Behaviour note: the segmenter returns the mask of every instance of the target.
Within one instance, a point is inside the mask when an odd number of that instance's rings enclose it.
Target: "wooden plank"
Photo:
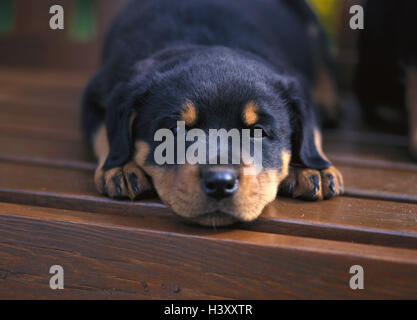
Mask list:
[[[87,143],[83,143],[71,141],[61,141],[52,139],[48,137],[40,138],[31,138],[19,136],[14,136],[0,135],[0,158],[17,159],[26,159],[26,161],[36,162],[36,159],[43,160],[46,162],[50,161],[51,164],[55,163],[59,161],[88,162],[93,167],[96,165],[91,150],[87,147]]]
[[[264,232],[279,233],[293,235],[388,246],[410,248],[417,248],[417,205],[342,197],[333,200],[315,203],[281,198],[265,209],[262,219],[253,224],[237,226],[238,228]],[[134,202],[126,201],[115,201],[98,195],[93,184],[93,174],[92,170],[70,169],[63,167],[56,167],[42,166],[24,163],[11,163],[2,161],[0,167],[0,201],[19,203],[57,208],[80,210],[116,215],[133,216],[143,215],[149,219],[151,215],[158,216],[160,220],[173,219],[178,223],[180,222],[172,216],[172,212],[155,199],[142,200]]]
[[[411,171],[417,171],[417,163],[414,162],[410,156],[408,150],[408,146],[392,146],[388,147],[376,144],[368,144],[359,142],[353,143],[346,142],[334,139],[333,141],[326,136],[324,142],[324,148],[327,155],[334,162],[342,164],[349,164],[359,166],[373,167],[399,169],[403,169]]]
[[[344,178],[348,194],[357,195],[357,190],[364,191],[363,196],[367,196],[373,198],[378,194],[382,199],[393,200],[401,200],[401,198],[408,202],[417,203],[417,173],[404,170],[399,170],[363,167],[349,166],[342,165],[337,167],[341,170]]]
[[[413,279],[417,271],[417,251],[345,243],[247,231],[208,231],[200,228],[201,234],[185,234],[149,229],[121,218],[117,221],[105,223],[89,213],[79,212],[74,220],[72,212],[62,212],[58,210],[41,215],[30,208],[18,207],[12,215],[0,213],[0,269],[2,273],[0,291],[0,297],[61,298],[71,298],[86,297],[85,291],[89,292],[89,298],[105,297],[114,298],[208,298],[221,297],[243,299],[304,298],[416,298],[417,284]],[[59,264],[64,267],[66,289],[58,292],[46,290],[49,283],[49,266]],[[349,268],[357,263],[365,269],[365,290],[350,290],[349,285]]]
[[[36,130],[59,131],[76,132],[79,134],[81,130],[80,127],[80,121],[75,119],[71,119],[56,118],[56,119],[45,117],[32,117],[28,118],[17,115],[2,114],[0,120],[0,127],[12,128],[14,126],[18,127],[33,128]]]
[[[52,123],[60,119],[71,119],[75,125],[80,122],[80,103],[78,98],[74,99],[72,95],[72,100],[76,100],[78,101],[68,101],[65,97],[61,97],[55,101],[49,100],[50,104],[45,104],[45,100],[38,104],[36,101],[18,102],[14,101],[8,102],[2,102],[0,97],[0,108],[2,115],[13,116],[19,115],[26,118],[41,117],[50,119]],[[74,129],[79,128],[74,126]]]
[[[325,152],[335,163],[352,165],[366,167],[388,168],[402,170],[417,171],[417,164],[410,156],[408,149],[408,142],[407,137],[397,135],[358,131],[342,130],[325,130],[323,145]]]
[[[42,87],[51,87],[55,89],[61,88],[65,89],[69,87],[77,90],[81,89],[92,74],[91,72],[74,71],[58,69],[48,69],[32,67],[30,68],[14,66],[12,67],[4,66],[0,66],[0,81],[3,89],[5,84],[8,87],[12,85],[20,88],[25,87],[33,87],[37,88]]]
[[[417,175],[413,170],[395,169],[389,169],[382,167],[365,167],[353,165],[342,164],[338,166],[344,176],[347,194],[353,196],[384,199],[394,201],[401,201],[413,203],[417,203]],[[35,143],[35,139],[13,138],[4,137],[2,142],[0,138],[0,158],[2,154],[4,159],[12,159],[3,156],[25,158],[30,159],[35,158],[51,160],[64,160],[86,162],[84,161],[91,161],[91,167],[94,161],[91,155],[87,150],[83,143],[66,143],[59,147],[50,150],[51,147],[59,145],[54,142],[47,142],[43,139]],[[56,122],[52,123],[48,118],[36,117],[22,119],[19,125],[26,126],[28,121],[37,123],[37,127],[45,128],[48,124],[56,125]],[[11,117],[6,116],[0,119],[0,123],[10,123]],[[16,114],[13,119],[17,122],[19,118]],[[70,121],[67,122],[66,127],[71,127]],[[8,128],[8,132],[13,132],[12,128]],[[52,133],[55,128],[48,128]],[[61,121],[64,128],[65,121]],[[22,131],[17,130],[21,136]],[[78,136],[74,133],[74,139]],[[58,154],[62,151],[62,155]],[[86,167],[84,162],[83,167]]]

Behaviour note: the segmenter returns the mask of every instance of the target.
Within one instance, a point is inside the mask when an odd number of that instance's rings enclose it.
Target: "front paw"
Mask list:
[[[106,170],[100,167],[96,169],[94,180],[97,190],[102,194],[116,199],[129,198],[133,200],[143,193],[143,192],[151,190],[151,184],[140,168],[132,161],[121,167],[117,167]]]
[[[329,168],[321,171],[307,168],[299,168],[291,167],[289,173],[289,174],[282,182],[279,187],[279,194],[290,197],[305,200],[315,201],[324,199],[326,200],[343,193],[343,178],[339,170],[334,167]]]

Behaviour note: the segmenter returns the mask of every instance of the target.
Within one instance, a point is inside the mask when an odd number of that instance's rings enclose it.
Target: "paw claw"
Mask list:
[[[101,194],[106,195],[108,194],[108,192],[104,177],[104,174],[101,178]]]
[[[319,177],[316,175],[312,175],[310,178],[310,180],[312,184],[314,189],[313,190],[312,196],[313,194],[313,196],[318,193],[318,192],[320,188],[320,184]]]
[[[140,192],[138,187],[137,180],[138,178],[136,174],[135,173],[131,173],[133,174],[130,174],[129,178],[129,182],[132,188],[136,195],[137,194]]]
[[[117,177],[113,177],[112,180],[115,187],[116,195],[117,197],[121,197],[122,195],[122,191],[119,180]]]
[[[334,183],[333,178],[332,176],[328,176],[329,178],[329,187],[332,193],[335,194],[336,192]]]
[[[290,183],[288,186],[288,194],[292,195],[290,194],[292,194],[294,188],[293,183]]]

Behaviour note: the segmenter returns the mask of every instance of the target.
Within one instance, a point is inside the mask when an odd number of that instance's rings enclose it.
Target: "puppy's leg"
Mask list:
[[[336,167],[332,166],[329,161],[322,148],[322,138],[320,132],[316,129],[314,132],[314,147],[317,151],[319,156],[329,162],[329,167],[321,170],[296,166],[290,167],[288,176],[283,180],[279,187],[279,194],[290,197],[306,200],[327,200],[335,196],[343,194],[344,186],[343,176]]]
[[[151,190],[151,185],[141,168],[139,168],[132,160],[122,166],[109,169],[104,169],[104,164],[109,153],[109,144],[106,131],[106,127],[103,123],[98,129],[93,140],[93,146],[95,154],[98,160],[98,166],[96,170],[94,179],[97,190],[103,194],[113,198],[129,198],[133,200],[145,191]]]
[[[413,157],[417,159],[417,67],[409,67],[407,70],[407,104],[409,115],[409,145],[410,151]]]

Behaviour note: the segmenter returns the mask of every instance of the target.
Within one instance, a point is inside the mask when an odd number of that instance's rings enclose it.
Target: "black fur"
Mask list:
[[[205,130],[212,128],[243,128],[241,117],[243,107],[249,100],[255,100],[261,108],[260,122],[269,136],[263,144],[264,167],[279,167],[281,150],[292,149],[292,164],[322,170],[331,164],[321,157],[314,144],[313,130],[317,125],[314,107],[310,91],[315,72],[315,57],[329,57],[322,45],[318,45],[308,36],[307,27],[309,23],[316,23],[314,14],[303,0],[176,0],[133,0],[116,19],[109,32],[104,48],[102,66],[85,91],[83,107],[83,128],[90,139],[100,123],[105,121],[111,150],[104,167],[110,168],[124,164],[131,157],[134,139],[146,140],[154,149],[153,135],[157,129],[175,126],[180,107],[186,99],[193,101],[197,107],[199,121],[195,126]],[[129,119],[133,112],[138,113],[132,135],[129,125]]]

